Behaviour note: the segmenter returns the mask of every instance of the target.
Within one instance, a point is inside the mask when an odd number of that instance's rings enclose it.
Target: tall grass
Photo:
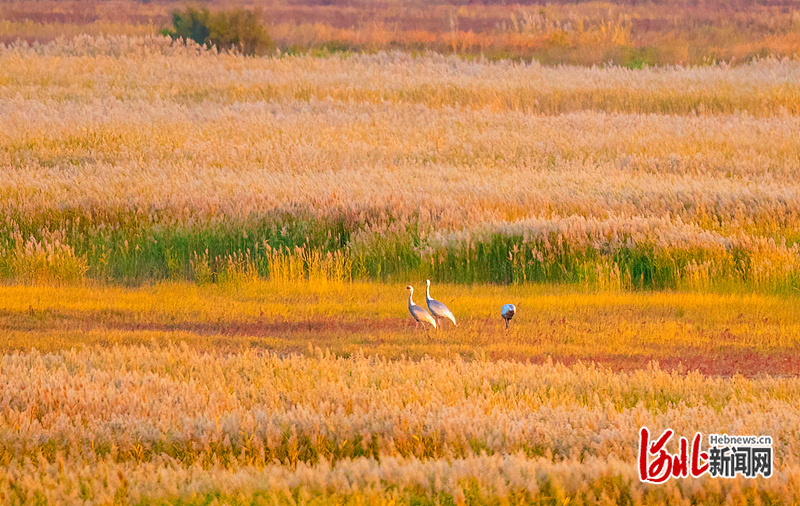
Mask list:
[[[704,501],[711,497],[739,503],[755,498],[785,505],[798,499],[794,480],[800,386],[796,378],[725,379],[663,371],[655,365],[633,373],[615,373],[598,366],[531,365],[516,362],[454,359],[388,360],[360,355],[345,359],[312,347],[305,356],[249,352],[225,355],[203,354],[184,346],[89,349],[43,354],[33,350],[1,358],[6,387],[0,394],[0,496],[11,502],[43,502],[77,495],[102,504],[176,502],[202,505],[228,493],[227,504],[249,504],[260,499],[294,503],[370,498],[404,502],[490,500],[502,503],[533,501],[593,504],[624,495],[628,504]],[[638,429],[643,425],[659,431],[670,427],[682,436],[713,433],[769,435],[774,439],[774,477],[759,480],[685,479],[654,487],[638,482],[636,467]]]
[[[0,161],[6,169],[0,184],[0,275],[9,278],[103,279],[134,283],[154,279],[194,279],[201,283],[227,276],[285,279],[402,279],[416,276],[463,283],[561,282],[626,289],[737,286],[793,293],[798,283],[800,200],[794,172],[799,155],[795,61],[764,60],[740,67],[658,68],[634,71],[617,67],[581,68],[465,61],[433,55],[416,58],[398,53],[342,58],[246,58],[154,38],[83,38],[34,47],[18,45],[0,49],[0,108]],[[35,256],[56,238],[59,251],[44,261]]]
[[[541,282],[581,283],[599,287],[638,288],[709,288],[715,286],[742,286],[771,291],[791,291],[800,284],[800,246],[757,237],[730,238],[692,226],[681,226],[659,219],[596,220],[574,217],[567,219],[519,221],[507,224],[483,225],[479,229],[447,233],[435,232],[422,237],[406,230],[401,234],[369,234],[361,230],[347,231],[352,240],[345,243],[327,238],[328,222],[299,222],[299,228],[313,235],[293,236],[287,229],[284,235],[273,233],[277,226],[234,226],[203,230],[160,230],[156,227],[122,229],[106,234],[95,229],[41,229],[24,237],[19,231],[0,240],[0,271],[7,277],[25,280],[81,280],[84,275],[106,281],[138,282],[150,279],[194,280],[200,283],[233,276],[258,277],[283,281],[375,279],[393,281],[429,277],[441,281],[461,283],[516,283]]]

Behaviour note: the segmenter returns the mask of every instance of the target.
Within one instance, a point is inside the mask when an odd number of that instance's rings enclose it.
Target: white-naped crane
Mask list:
[[[436,320],[423,308],[417,305],[413,301],[413,287],[408,284],[407,289],[409,293],[408,306],[409,312],[416,321],[417,328],[420,322],[430,324],[435,328],[437,328]]]
[[[511,304],[505,304],[501,310],[501,315],[505,321],[507,330],[510,321],[516,313],[516,309],[515,305]]]
[[[456,327],[457,325],[453,313],[442,303],[431,298],[430,295],[430,281],[429,278],[426,282],[426,300],[428,309],[438,323],[440,318],[445,318],[451,320]]]

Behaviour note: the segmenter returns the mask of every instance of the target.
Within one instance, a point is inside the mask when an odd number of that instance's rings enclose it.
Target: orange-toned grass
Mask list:
[[[435,285],[432,294],[455,312],[459,327],[444,323],[439,331],[416,329],[406,307],[406,286],[371,283],[286,283],[252,282],[200,285],[171,283],[133,289],[96,286],[72,287],[0,286],[0,348],[7,350],[29,349],[56,350],[79,346],[186,342],[198,350],[235,352],[256,347],[290,353],[316,346],[338,354],[375,353],[388,357],[456,356],[522,360],[540,363],[550,359],[563,362],[596,361],[617,370],[639,369],[655,359],[668,369],[696,370],[718,375],[800,374],[800,361],[796,353],[800,331],[800,305],[796,299],[765,296],[682,293],[614,293],[536,286],[524,287]],[[498,312],[503,303],[515,303],[519,311],[507,332]],[[416,302],[424,305],[423,280],[417,280]]]

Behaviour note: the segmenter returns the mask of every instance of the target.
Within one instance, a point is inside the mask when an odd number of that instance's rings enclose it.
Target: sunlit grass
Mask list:
[[[798,298],[749,293],[601,292],[578,286],[432,284],[432,295],[453,309],[460,326],[416,331],[407,310],[405,284],[255,281],[237,277],[215,283],[162,283],[131,288],[102,284],[0,285],[0,368],[4,382],[0,397],[0,497],[93,497],[99,504],[203,504],[216,498],[228,504],[360,503],[433,504],[467,501],[503,503],[597,504],[608,494],[631,496],[630,504],[661,504],[678,497],[688,501],[720,497],[790,503],[798,496],[790,482],[796,471],[797,418],[800,320]],[[696,431],[771,435],[775,440],[775,477],[765,480],[674,480],[659,488],[639,483],[635,460],[638,430],[643,425],[691,436]],[[499,315],[501,305],[514,302],[519,310],[507,331]],[[424,304],[423,279],[407,280],[418,288],[417,301]]]
[[[599,292],[551,286],[433,285],[432,296],[447,304],[457,317],[458,327],[445,324],[439,331],[416,329],[407,309],[405,284],[353,283],[291,283],[247,282],[201,285],[173,282],[131,289],[108,286],[0,286],[0,324],[3,328],[2,348],[54,350],[91,345],[170,343],[185,341],[197,349],[239,351],[257,346],[285,353],[305,351],[313,345],[337,354],[376,353],[389,358],[430,356],[508,358],[541,362],[549,356],[561,361],[597,360],[622,369],[644,366],[650,360],[659,360],[667,367],[697,368],[718,374],[794,373],[799,364],[791,357],[800,337],[800,310],[798,299],[754,294],[649,293]],[[498,312],[504,303],[514,303],[519,311],[507,332]],[[424,280],[417,280],[416,302],[424,305]]]
[[[694,500],[718,493],[737,501],[756,494],[778,503],[791,503],[798,495],[791,482],[796,472],[799,385],[797,377],[722,378],[662,369],[654,365],[628,372],[616,372],[594,365],[527,364],[519,361],[489,360],[482,356],[386,360],[358,352],[347,358],[312,346],[301,354],[274,353],[257,347],[228,352],[191,342],[135,346],[86,346],[43,353],[35,350],[5,354],[0,361],[4,383],[0,398],[0,497],[94,497],[100,504],[186,501],[196,505],[218,493],[232,494],[229,504],[250,504],[260,496],[288,502],[340,502],[352,496],[417,504],[471,495],[502,503],[578,497],[581,504],[602,502],[603,493],[633,495],[629,504],[663,503],[667,497]],[[672,428],[681,436],[695,433],[767,434],[775,438],[775,476],[765,480],[673,480],[660,488],[641,484],[636,475],[637,432],[643,424],[654,430]],[[154,294],[136,295],[144,302]]]
[[[213,277],[254,276],[293,280],[315,277],[400,282],[409,276],[458,283],[558,282],[607,289],[714,289],[735,285],[767,293],[792,293],[800,287],[799,204],[795,170],[800,150],[794,81],[800,67],[795,61],[763,60],[739,67],[625,69],[616,67],[581,68],[466,61],[434,55],[415,57],[399,53],[337,57],[246,58],[210,52],[157,39],[83,37],[36,47],[0,48],[0,101],[9,112],[0,118],[0,163],[6,169],[0,183],[0,277],[26,282],[107,281],[134,283],[168,279],[207,282]]]
[[[633,459],[637,427],[768,433],[783,443],[775,452],[780,474],[794,472],[799,327],[796,167],[798,148],[791,90],[775,95],[797,73],[795,62],[763,62],[740,68],[651,70],[557,69],[397,55],[322,59],[249,60],[131,39],[81,39],[39,49],[7,49],[0,56],[6,108],[0,156],[7,170],[0,184],[0,275],[27,284],[0,286],[0,370],[5,383],[0,395],[0,498],[77,496],[101,503],[204,502],[227,490],[226,502],[396,501],[596,502],[609,494],[642,503],[723,496],[791,502],[797,494],[781,480],[759,482],[758,492],[742,484],[672,483],[654,492],[637,484]],[[426,277],[433,279],[433,296],[453,309],[460,326],[417,330],[406,308],[406,284],[416,285],[419,304]],[[519,312],[507,331],[498,313],[504,303],[515,303]],[[675,78],[706,90],[698,95],[680,94]]]
[[[0,504],[92,501],[96,504],[234,504],[377,503],[398,504],[797,503],[800,315],[800,191],[795,172],[800,153],[796,61],[763,60],[746,65],[648,69],[547,67],[394,53],[345,57],[240,58],[154,39],[80,37],[43,46],[0,47],[0,277],[12,284],[0,285]],[[652,489],[638,483],[634,461],[637,430],[643,425],[691,433],[771,434],[775,440],[776,478],[753,481],[680,480]],[[418,330],[406,308],[408,283],[423,306],[425,278],[433,279],[432,295],[451,309],[460,325]],[[498,312],[508,302],[519,310],[507,331]]]

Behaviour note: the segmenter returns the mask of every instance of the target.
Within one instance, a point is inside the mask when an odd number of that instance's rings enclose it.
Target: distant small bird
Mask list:
[[[431,324],[434,328],[437,328],[436,320],[423,308],[414,304],[412,299],[413,293],[413,287],[408,284],[407,289],[409,292],[408,307],[410,312],[412,316],[416,321],[418,327],[420,322],[427,323]]]
[[[454,316],[450,310],[442,303],[435,300],[430,297],[430,280],[426,280],[426,297],[427,307],[438,323],[440,318],[446,318],[452,321],[455,326],[457,326]]]
[[[509,325],[509,321],[512,319],[516,312],[516,307],[512,304],[505,304],[502,308],[501,315],[505,321],[507,330]]]

